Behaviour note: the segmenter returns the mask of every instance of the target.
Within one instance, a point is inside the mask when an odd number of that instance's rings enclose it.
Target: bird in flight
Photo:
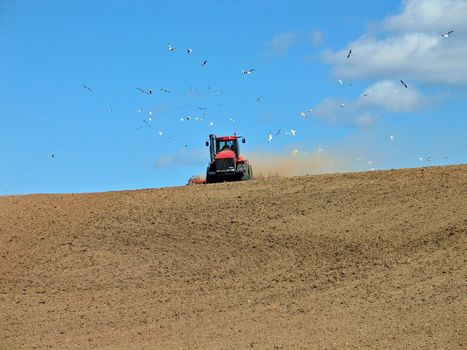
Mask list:
[[[250,69],[246,70],[242,70],[242,74],[246,74],[249,75],[256,69]]]
[[[207,60],[204,60],[201,65],[203,66],[207,64]]]
[[[193,52],[194,51],[190,48],[189,48],[185,51],[189,54]]]
[[[447,38],[453,33],[453,30],[451,30],[441,35],[442,37]]]
[[[352,49],[350,49],[347,55],[347,59],[351,56],[352,52]]]
[[[52,152],[51,157],[54,158],[55,158],[54,154]]]
[[[169,43],[168,44],[168,50],[171,52],[175,51],[177,49],[174,47]]]
[[[268,138],[268,142],[270,143],[271,142],[273,137],[271,133],[269,133]]]
[[[86,89],[91,92],[93,90],[91,88],[84,84],[81,84],[81,86],[85,89]]]
[[[142,93],[148,94],[152,94],[152,89],[147,90],[147,91],[141,88],[138,88],[136,89]]]
[[[338,79],[339,84],[342,85],[343,85],[343,81],[340,79]]]
[[[166,88],[161,88],[160,91],[164,93],[170,93],[170,90]]]
[[[256,102],[260,102],[263,98],[263,96],[260,96],[256,98]]]
[[[406,88],[408,88],[407,84],[402,80],[400,80],[401,84]]]

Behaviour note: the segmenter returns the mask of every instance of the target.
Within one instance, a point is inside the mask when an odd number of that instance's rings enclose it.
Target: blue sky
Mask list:
[[[465,163],[467,159],[467,20],[467,0],[369,1],[113,1],[0,1],[0,194],[93,192],[183,185],[192,174],[203,175],[209,158],[204,142],[210,133],[228,135],[237,132],[248,139],[242,151],[251,161],[256,174],[272,172],[294,175],[341,171],[357,171]],[[152,95],[141,93],[137,88],[154,91]],[[242,74],[243,69],[256,69],[249,75]],[[450,30],[455,31],[447,38],[440,36]],[[168,43],[175,47],[175,51],[168,51]],[[349,48],[353,54],[347,59]]]

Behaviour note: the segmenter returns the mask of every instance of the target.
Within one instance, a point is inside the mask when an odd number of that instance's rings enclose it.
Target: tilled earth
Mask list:
[[[467,165],[284,178],[262,179],[246,182],[89,194],[0,196],[0,349],[92,349],[248,349],[466,349],[467,302]]]

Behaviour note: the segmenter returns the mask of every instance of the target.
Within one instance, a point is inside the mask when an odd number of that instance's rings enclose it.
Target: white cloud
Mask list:
[[[462,33],[467,31],[467,1],[449,0],[409,0],[404,3],[401,13],[388,18],[382,22],[380,27],[390,31],[380,37],[364,35],[355,41],[350,43],[348,47],[337,52],[325,52],[324,60],[333,65],[333,74],[341,79],[350,79],[354,80],[365,79],[392,79],[415,80],[426,83],[437,84],[467,84],[467,65],[464,60],[467,55],[467,41]],[[455,30],[449,38],[444,38],[440,35],[449,30]],[[346,59],[348,48],[352,48],[352,57]]]
[[[385,80],[376,83],[365,90],[356,103],[359,107],[364,108],[368,107],[381,108],[387,111],[396,112],[407,112],[416,110],[428,105],[428,100],[412,86],[406,88],[399,82]]]
[[[315,30],[314,32],[313,30],[311,41],[313,46],[317,46],[322,43],[323,39],[323,33],[321,31]]]
[[[163,156],[157,159],[155,162],[156,167],[184,166],[186,165],[199,166],[207,162],[209,158],[209,154],[207,150],[203,148],[199,148],[195,149],[186,149],[176,152],[178,153]]]
[[[270,42],[266,44],[266,48],[265,51],[266,55],[274,57],[280,56],[284,54],[293,46],[299,43],[300,39],[299,33],[291,32],[284,32],[275,36]]]
[[[356,100],[346,101],[333,98],[326,99],[313,108],[313,113],[321,119],[334,124],[347,124],[365,127],[371,125],[382,115],[389,112],[411,112],[426,107],[430,102],[429,98],[423,95],[413,86],[406,88],[398,81],[383,80],[376,83],[367,88]]]
[[[370,126],[376,119],[376,115],[374,111],[354,101],[346,101],[333,98],[329,98],[324,100],[319,104],[313,108],[313,113],[321,119],[334,124],[342,124],[358,126]]]
[[[410,0],[404,2],[401,13],[389,17],[383,21],[383,27],[394,32],[422,31],[433,32],[444,32],[455,28],[458,31],[467,30],[467,2],[464,0]]]
[[[375,116],[367,112],[366,112],[356,117],[355,123],[359,126],[365,127],[368,126],[372,125],[375,121],[376,120]]]

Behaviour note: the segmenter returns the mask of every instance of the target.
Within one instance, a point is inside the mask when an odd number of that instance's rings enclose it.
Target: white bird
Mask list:
[[[139,107],[136,111],[137,113],[141,113],[142,111],[141,107],[140,109]]]
[[[294,129],[290,129],[290,132],[292,136],[295,136],[296,134],[296,130]]]
[[[372,161],[370,159],[368,162],[368,165],[372,165]]]
[[[193,52],[194,51],[190,48],[188,48],[186,52],[189,54]]]
[[[340,78],[338,81],[340,85],[343,85],[343,82]]]
[[[162,136],[163,134],[163,132],[162,131],[158,131],[159,136]]]
[[[187,116],[184,118],[188,121],[192,119],[192,117],[191,116]]]
[[[271,142],[273,137],[271,133],[269,133],[268,138],[268,142],[270,143]]]
[[[242,70],[242,74],[246,74],[249,75],[254,71],[256,70],[254,69],[250,69],[246,70]]]
[[[302,118],[306,118],[306,113],[302,111],[301,110],[300,115]]]
[[[342,108],[344,108],[345,104],[343,103],[341,103],[340,106]]]
[[[152,117],[148,117],[148,121],[151,122],[152,122]]]
[[[426,161],[427,160],[429,162],[431,162],[431,157],[427,157]]]
[[[320,147],[318,147],[317,152],[320,153],[324,150]]]
[[[161,88],[160,91],[164,93],[170,93],[170,90],[166,88]]]
[[[180,119],[181,123],[182,122],[185,120],[182,116]]]
[[[420,161],[423,161],[425,159],[422,157],[418,157],[419,162]]]
[[[293,149],[291,152],[292,156],[295,157],[297,156],[298,152],[298,150],[297,149]]]
[[[215,125],[213,124],[215,123],[211,122],[209,123],[209,127],[211,127]]]
[[[177,49],[174,47],[169,43],[168,44],[168,50],[171,52],[175,51]]]
[[[313,111],[312,107],[311,109],[310,107],[307,112],[310,113],[314,112]]]
[[[453,30],[452,30],[448,31],[448,32],[441,35],[442,37],[447,38],[453,33]]]
[[[235,119],[231,118],[228,119],[232,122],[235,122]]]
[[[394,141],[395,139],[395,137],[391,135],[390,138],[391,141]]]

